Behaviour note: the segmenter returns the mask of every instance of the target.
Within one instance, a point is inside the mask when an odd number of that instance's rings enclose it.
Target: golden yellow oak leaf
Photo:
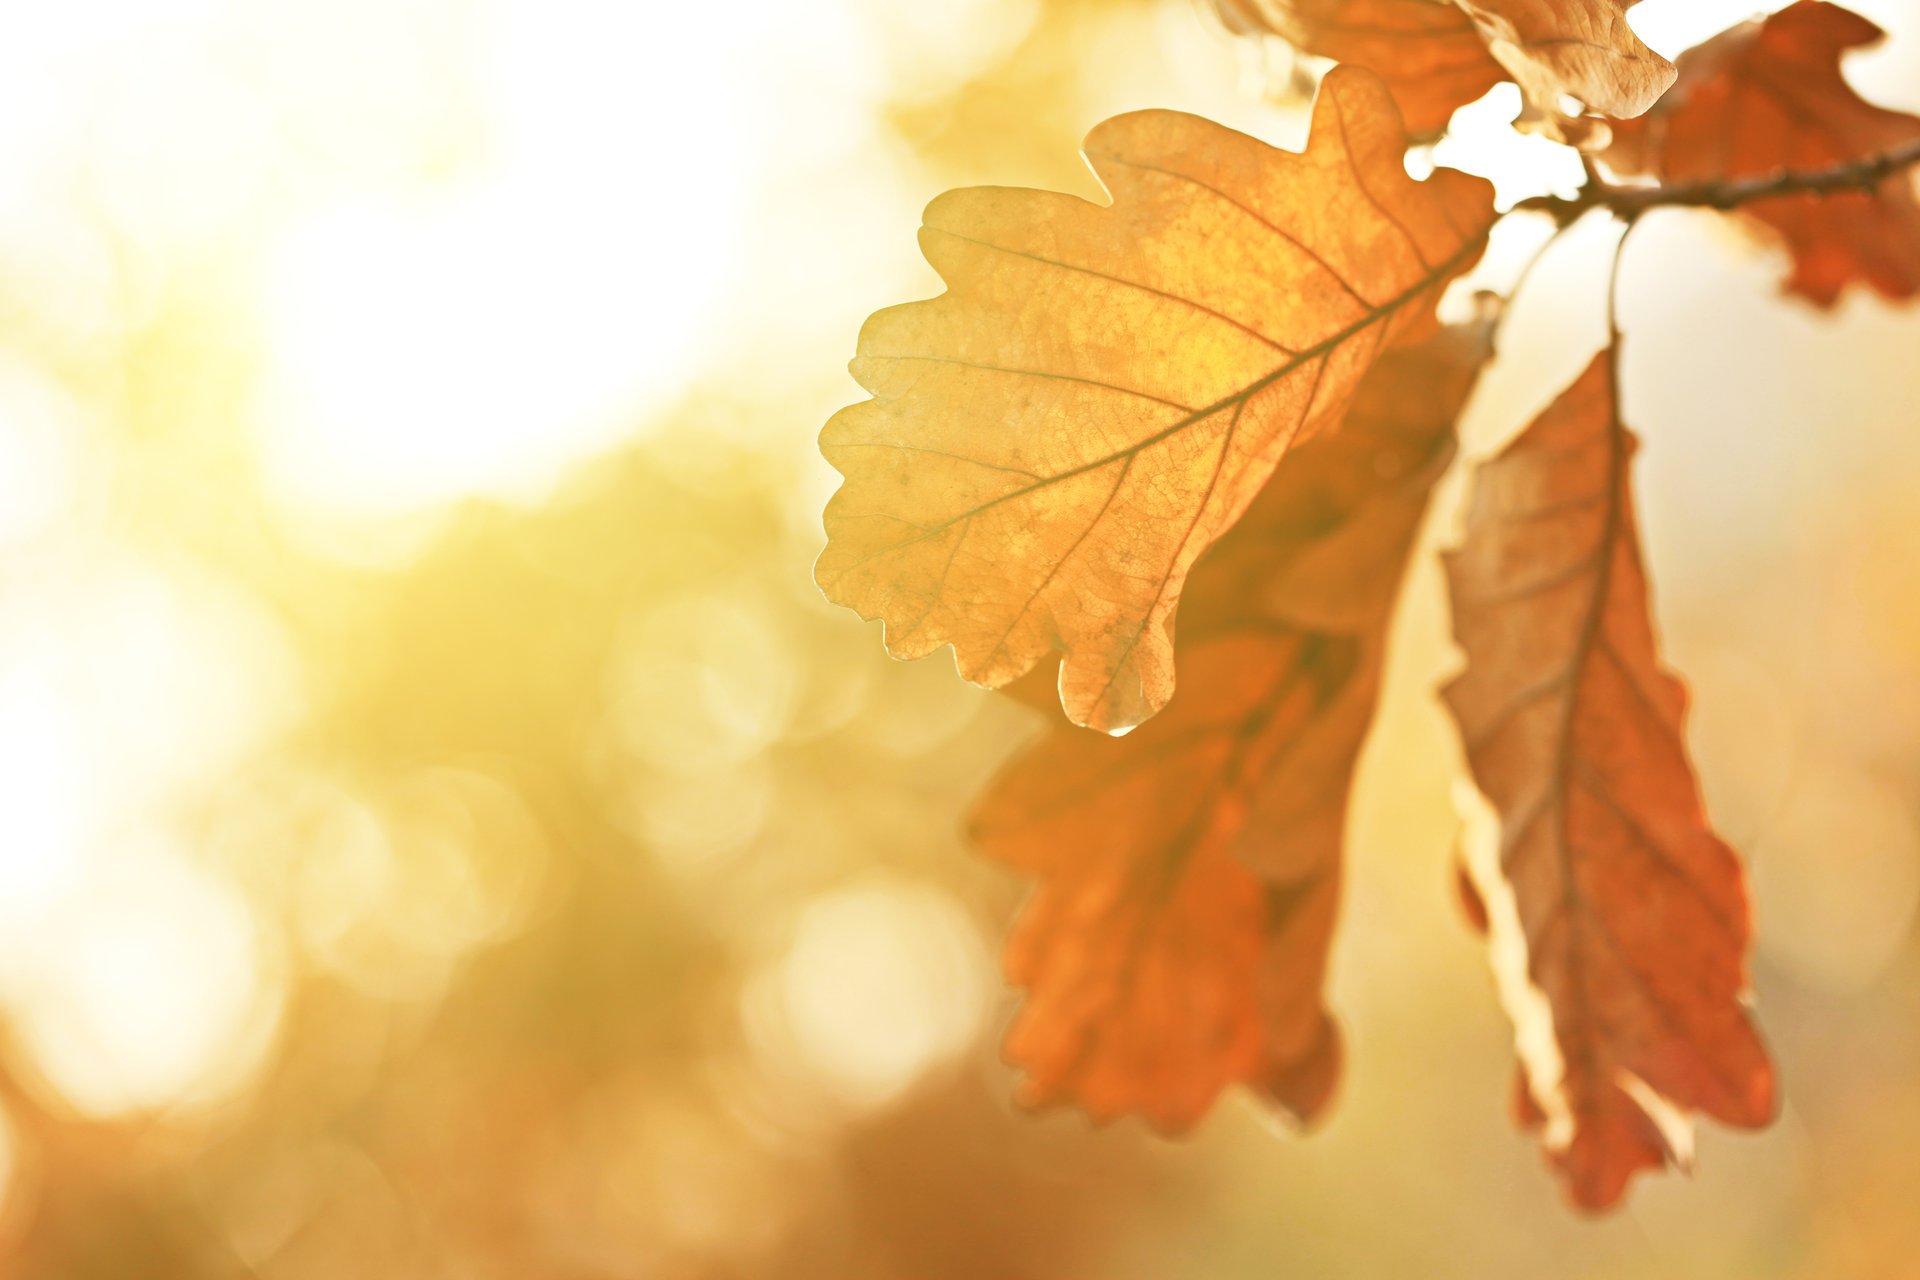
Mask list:
[[[884,622],[887,648],[898,658],[920,657],[951,643],[964,678],[998,688],[1058,652],[1061,703],[1075,723],[1110,731],[1148,718],[1172,695],[1174,617],[1192,562],[1239,518],[1290,445],[1337,424],[1360,378],[1385,346],[1428,328],[1439,291],[1478,256],[1494,213],[1487,183],[1449,170],[1417,183],[1404,172],[1405,135],[1386,88],[1368,71],[1337,67],[1322,84],[1305,153],[1285,152],[1197,117],[1162,110],[1126,114],[1095,127],[1083,148],[1112,204],[1026,189],[978,188],[946,193],[928,207],[920,243],[950,288],[940,297],[879,312],[865,325],[851,371],[874,398],[837,413],[821,433],[822,453],[847,479],[826,510],[827,541],[815,577],[830,599]]]

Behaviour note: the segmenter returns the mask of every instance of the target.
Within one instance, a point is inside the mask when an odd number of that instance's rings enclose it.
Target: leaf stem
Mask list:
[[[1634,224],[1629,220],[1616,243],[1609,269],[1606,299],[1606,320],[1610,358],[1616,364],[1622,337],[1622,331],[1619,318],[1619,300],[1621,269],[1625,255],[1624,251],[1634,229]],[[1616,380],[1614,400],[1616,423],[1620,417]]]
[[[1604,208],[1629,223],[1650,209],[1661,207],[1703,207],[1729,211],[1759,199],[1796,194],[1818,195],[1872,189],[1894,173],[1920,162],[1920,138],[1905,144],[1869,158],[1818,170],[1784,170],[1748,178],[1659,186],[1623,186],[1593,180],[1573,197],[1539,196],[1518,202],[1514,210],[1545,212],[1563,227],[1593,208]]]

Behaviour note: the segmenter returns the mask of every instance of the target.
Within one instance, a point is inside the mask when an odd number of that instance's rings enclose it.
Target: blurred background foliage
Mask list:
[[[1381,728],[1363,764],[1335,986],[1352,1068],[1323,1132],[1285,1137],[1251,1099],[1227,1101],[1188,1142],[1013,1110],[994,1045],[1012,1007],[994,953],[1022,886],[965,852],[957,828],[969,796],[1032,728],[1025,712],[957,681],[948,662],[889,663],[870,629],[820,602],[807,576],[832,475],[812,450],[818,423],[858,393],[842,370],[865,313],[936,289],[912,237],[922,203],[949,185],[1024,182],[1096,194],[1074,148],[1093,121],[1138,105],[1184,106],[1281,142],[1299,140],[1306,84],[1283,50],[1231,43],[1189,0],[739,0],[721,7],[551,0],[72,0],[0,11],[0,1267],[19,1278],[658,1277],[1012,1280],[1310,1277],[1894,1277],[1920,1267],[1920,940],[1920,555],[1919,318],[1858,297],[1828,319],[1776,299],[1768,253],[1703,213],[1650,218],[1626,271],[1629,394],[1669,653],[1696,689],[1693,735],[1712,811],[1755,870],[1760,1011],[1785,1068],[1785,1115],[1757,1139],[1705,1134],[1697,1179],[1653,1179],[1612,1219],[1574,1219],[1504,1113],[1511,1054],[1478,949],[1448,899],[1458,751],[1428,689],[1455,665],[1432,567],[1411,580]],[[1490,452],[1581,366],[1597,341],[1607,232],[1582,228],[1537,271],[1466,429],[1469,455]],[[1496,89],[1438,157],[1497,177],[1509,199],[1579,175],[1563,153],[1502,131],[1516,104]],[[1920,109],[1920,11],[1866,5],[1895,38],[1849,70],[1881,102]],[[1647,0],[1634,24],[1666,54],[1745,14],[1736,5]],[[1543,228],[1504,228],[1485,271],[1508,276]],[[1428,539],[1448,536],[1457,482]]]

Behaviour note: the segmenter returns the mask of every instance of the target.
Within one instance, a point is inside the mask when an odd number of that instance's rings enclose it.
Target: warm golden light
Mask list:
[[[19,978],[11,993],[18,1033],[61,1097],[97,1117],[208,1100],[243,1084],[258,1061],[277,1012],[278,992],[258,950],[246,905],[225,885],[164,854],[135,853],[100,873],[83,897],[49,914],[34,954],[39,971]]]
[[[811,903],[799,917],[789,952],[750,989],[748,1015],[756,1025],[762,1053],[779,1063],[797,1065],[811,1074],[832,1094],[861,1109],[886,1105],[925,1073],[973,1041],[984,1009],[988,960],[976,931],[954,903],[927,889],[879,884],[855,886]]]
[[[1195,0],[739,0],[722,6],[570,0],[60,0],[0,18],[0,1274],[31,1280],[623,1276],[772,1280],[1555,1275],[1878,1278],[1920,1249],[1911,1209],[1920,981],[1920,634],[1914,314],[1855,297],[1818,321],[1776,297],[1767,241],[1717,232],[1703,213],[1649,216],[1623,276],[1648,555],[1661,577],[1663,643],[1692,679],[1691,734],[1709,809],[1754,866],[1756,982],[1786,1082],[1786,1121],[1756,1140],[1705,1135],[1699,1185],[1650,1187],[1626,1218],[1572,1222],[1501,1118],[1511,1054],[1481,958],[1448,917],[1459,744],[1430,690],[1460,667],[1431,550],[1461,526],[1458,478],[1434,488],[1354,800],[1329,993],[1352,1056],[1324,1132],[1274,1144],[1255,1105],[1221,1102],[1189,1142],[1022,1109],[1000,1045],[1018,1018],[1001,948],[1031,876],[985,856],[973,799],[1039,729],[1030,711],[961,680],[951,655],[902,664],[810,580],[837,475],[816,444],[823,423],[863,394],[845,369],[871,312],[943,291],[915,235],[940,191],[998,183],[1104,198],[1077,146],[1098,121],[1144,107],[1180,108],[1288,148],[1304,146],[1317,61],[1228,35]],[[1464,456],[1491,455],[1585,363],[1606,324],[1594,288],[1616,231],[1596,217],[1542,257],[1466,419]],[[1368,178],[1456,168],[1491,180],[1502,205],[1580,185],[1574,151],[1509,129],[1522,97],[1500,84],[1409,158],[1386,129]],[[1372,230],[1354,270],[1415,294],[1417,258],[1473,240],[1436,205],[1375,214],[1328,150],[1312,234]],[[1167,231],[1262,263],[1233,288],[1276,327],[1310,263],[1276,264],[1255,225],[1142,182],[1126,198],[1186,211]],[[1200,332],[1177,306],[1155,314],[1185,379],[1142,412],[1177,409],[1226,374],[1341,333]],[[1442,313],[1463,318],[1520,275],[1553,228],[1537,216],[1502,222]],[[1732,1],[1645,0],[1629,22],[1666,55],[1746,11]],[[996,400],[979,387],[957,454],[1057,403],[1058,380]],[[898,314],[866,330],[903,412],[948,376],[913,367]],[[1891,101],[1920,82],[1912,23],[1846,73]],[[1002,630],[1050,654],[1060,637],[1010,594],[964,669],[990,666]],[[1198,785],[1114,816],[1113,840],[1183,825]],[[1066,926],[1166,887],[1119,876],[1059,908]],[[1072,540],[1060,506],[1007,520],[1006,545]],[[1034,269],[996,340],[1039,317],[1058,285]],[[1053,588],[1093,643],[1119,634],[1094,596]],[[1185,512],[1210,458],[1141,497]],[[1068,1078],[1081,1048],[1063,1035],[1045,1047]],[[1191,998],[1145,983],[1148,1015]],[[1332,1042],[1304,1004],[1302,1052]],[[923,621],[895,599],[892,639]],[[1108,296],[1096,319],[1152,306]]]

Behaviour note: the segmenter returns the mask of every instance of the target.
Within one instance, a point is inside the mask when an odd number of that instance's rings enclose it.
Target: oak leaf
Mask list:
[[[1443,132],[1456,108],[1472,103],[1509,75],[1491,56],[1475,22],[1456,6],[1443,0],[1214,0],[1222,19],[1231,31],[1275,35],[1303,52],[1374,71],[1386,83],[1413,138],[1430,138]]]
[[[995,688],[1059,652],[1061,702],[1075,723],[1110,731],[1141,723],[1172,695],[1174,618],[1192,562],[1240,517],[1289,447],[1334,425],[1378,351],[1427,327],[1438,292],[1477,257],[1494,216],[1488,184],[1448,170],[1416,183],[1403,170],[1404,134],[1384,85],[1365,70],[1335,67],[1322,84],[1305,153],[1284,152],[1196,117],[1160,110],[1119,116],[1093,129],[1084,151],[1113,200],[1104,206],[1056,193],[991,187],[948,192],[927,208],[921,248],[950,287],[942,296],[876,313],[864,327],[851,372],[875,398],[837,413],[822,430],[821,450],[846,479],[826,510],[827,541],[815,577],[829,598],[885,623],[885,644],[896,657],[920,657],[951,643],[962,677]]]
[[[1351,774],[1376,702],[1388,616],[1432,485],[1452,455],[1452,422],[1487,351],[1483,333],[1451,329],[1382,357],[1362,384],[1343,427],[1290,453],[1241,522],[1201,560],[1187,593],[1179,648],[1183,684],[1160,717],[1119,739],[1060,724],[1004,771],[977,807],[972,832],[982,850],[1039,879],[1007,945],[1008,976],[1029,993],[1006,1044],[1031,1103],[1075,1101],[1100,1119],[1135,1111],[1166,1131],[1193,1124],[1226,1086],[1249,1082],[1303,1123],[1324,1106],[1337,1078],[1340,1039],[1321,997],[1339,891],[1340,855]],[[1050,700],[1031,678],[1014,689]]]
[[[1675,80],[1675,67],[1641,41],[1626,21],[1626,11],[1637,0],[1458,0],[1459,6],[1480,27],[1494,58],[1508,69],[1530,106],[1523,121],[1554,135],[1579,136],[1566,118],[1588,112],[1615,118],[1635,117],[1653,105]],[[1578,110],[1568,111],[1567,97],[1576,101]]]
[[[1606,160],[1623,171],[1649,173],[1670,184],[1715,182],[1866,162],[1920,139],[1920,117],[1877,107],[1859,97],[1840,74],[1842,53],[1877,43],[1885,33],[1863,17],[1822,0],[1803,0],[1766,18],[1742,24],[1681,55],[1675,89],[1641,120],[1620,124]],[[1769,227],[1784,240],[1794,262],[1785,288],[1821,306],[1831,306],[1850,282],[1863,281],[1891,300],[1920,294],[1920,204],[1910,169],[1887,173],[1871,190],[1781,195],[1745,203],[1741,211]]]
[[[1614,350],[1608,350],[1477,477],[1462,545],[1447,558],[1455,631],[1468,663],[1445,695],[1460,725],[1475,779],[1501,820],[1498,840],[1468,843],[1468,867],[1523,1067],[1518,1103],[1523,1121],[1537,1127],[1576,1204],[1594,1209],[1615,1203],[1635,1170],[1688,1159],[1694,1110],[1739,1127],[1763,1125],[1774,1109],[1774,1073],[1745,1009],[1749,913],[1741,867],[1707,823],[1682,737],[1685,691],[1658,663],[1627,472],[1633,441],[1618,415]]]

